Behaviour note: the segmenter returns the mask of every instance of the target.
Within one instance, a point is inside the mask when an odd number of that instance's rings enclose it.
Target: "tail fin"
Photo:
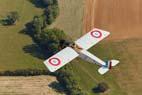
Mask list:
[[[102,75],[109,71],[110,68],[111,70],[112,66],[116,66],[119,62],[118,60],[110,60],[108,61],[107,61],[105,66],[100,67],[98,70],[98,72]]]

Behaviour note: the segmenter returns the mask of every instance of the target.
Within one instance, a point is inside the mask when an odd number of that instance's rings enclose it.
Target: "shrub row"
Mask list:
[[[59,71],[58,70],[56,77],[57,75],[57,79],[65,89],[65,91],[67,94],[68,95],[88,95],[87,92],[83,91],[79,84],[78,85],[78,81],[79,81],[77,76],[75,76],[73,71],[72,68],[71,64],[68,66],[67,66]]]
[[[26,23],[26,28],[27,32],[26,33],[30,35],[33,39],[36,44],[43,50],[45,54],[43,54],[46,58],[52,55],[58,51],[59,46],[62,40],[64,42],[68,42],[67,40],[68,38],[62,30],[54,28],[52,29],[45,29],[47,25],[49,25],[54,21],[58,14],[58,5],[57,0],[36,0],[38,3],[39,1],[41,6],[42,4],[45,9],[44,14],[41,16],[35,16],[31,22],[27,24]],[[78,83],[78,79],[77,78],[72,71],[72,70],[71,66],[67,66],[65,67],[59,71],[53,74],[57,76],[57,79],[65,89],[65,91],[67,94],[68,95],[87,95],[87,93],[83,91]],[[46,55],[47,54],[49,55]]]
[[[47,70],[31,69],[26,69],[20,70],[22,69],[18,70],[12,71],[7,70],[7,71],[0,72],[0,76],[30,76],[43,75],[55,75],[55,74],[50,72]]]

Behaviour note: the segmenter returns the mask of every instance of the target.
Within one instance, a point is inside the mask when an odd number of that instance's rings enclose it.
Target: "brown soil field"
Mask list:
[[[141,39],[137,40],[139,39],[129,39],[129,41],[126,40],[122,42],[119,43],[121,44],[116,47],[117,52],[119,52],[121,58],[121,62],[118,67],[116,67],[114,71],[112,69],[112,71],[116,73],[114,73],[115,79],[119,85],[122,90],[122,91],[128,93],[125,95],[142,95],[142,85],[141,87],[142,81],[142,53],[141,55],[142,49],[142,41]]]
[[[86,0],[85,12],[84,19],[84,33],[89,31],[90,30],[94,27],[100,28],[111,32],[111,37],[110,35],[109,39],[115,39],[119,40],[133,38],[142,38],[142,9],[141,4],[142,6],[142,1],[140,0]]]
[[[113,71],[114,72],[115,79],[119,85],[122,90],[123,91],[128,95],[141,95],[142,93],[142,85],[141,87],[142,81],[142,67],[142,63],[141,58],[142,60],[142,53],[141,55],[142,49],[142,9],[141,4],[142,6],[142,1],[140,0],[85,0],[86,2],[84,16],[84,30],[83,32],[84,34],[89,31],[93,28],[95,27],[103,29],[111,32],[111,34],[107,41],[116,41],[121,40],[119,44],[116,49],[116,52],[120,52],[121,62],[119,66]],[[114,52],[113,51],[112,55],[116,53]]]
[[[56,82],[58,83],[55,77],[49,76],[40,76],[24,77],[9,77],[4,76],[0,77],[0,95],[62,95],[64,94],[60,94],[57,92],[51,87],[49,85],[54,82],[54,83]]]

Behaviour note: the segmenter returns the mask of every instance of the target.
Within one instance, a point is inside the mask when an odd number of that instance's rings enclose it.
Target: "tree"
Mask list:
[[[43,14],[42,16],[34,16],[32,21],[28,23],[24,26],[26,26],[26,33],[35,38],[40,36],[41,32],[43,32],[43,31],[46,26],[46,18]]]
[[[44,14],[43,14],[46,18],[46,20],[45,20],[47,24],[51,24],[55,19],[59,13],[58,0],[29,0],[36,5],[38,7],[44,8],[45,10],[44,9]]]
[[[47,19],[46,22],[47,20],[47,24],[51,24],[55,19],[59,13],[59,10],[58,5],[49,5],[44,11],[44,15],[45,15]]]
[[[41,0],[42,3],[47,6],[52,5],[53,5],[54,1],[53,3],[53,0]]]
[[[58,1],[56,0],[40,0],[38,1],[42,3],[41,4],[45,7],[52,5],[57,5],[58,3]]]
[[[57,74],[57,79],[59,82],[64,88],[67,94],[68,95],[88,95],[88,93],[82,90],[82,89],[78,83],[79,78],[78,80],[79,77],[75,76],[74,73],[72,69],[72,65],[71,64],[67,66],[66,66],[58,71]]]
[[[19,21],[19,16],[18,12],[14,11],[15,12],[10,12],[7,16],[7,17],[5,21],[7,25],[11,25],[15,24],[18,19]]]
[[[34,16],[32,23],[34,30],[34,37],[35,37],[40,35],[42,31],[42,22],[40,21],[40,17],[36,16]]]
[[[61,30],[55,28],[51,29],[43,30],[38,37],[36,35],[35,40],[35,41],[38,45],[39,46],[41,47],[44,52],[45,56],[50,56],[54,54],[59,51],[59,44],[60,40],[65,39],[67,38],[64,32]]]
[[[103,91],[103,93],[109,89],[109,86],[104,82],[102,82],[98,84],[97,87],[93,88],[93,92],[98,93],[102,93]]]
[[[57,6],[58,1],[56,0],[29,0],[36,5],[38,7],[42,8],[46,8],[47,6],[54,5],[56,4]]]

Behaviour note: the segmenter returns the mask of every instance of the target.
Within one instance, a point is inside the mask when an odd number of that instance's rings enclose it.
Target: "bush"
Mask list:
[[[22,70],[8,71],[1,72],[0,75],[1,76],[29,76],[42,75],[50,75],[48,74],[53,75],[55,74],[51,73],[47,70],[31,69],[24,69]]]
[[[58,1],[56,0],[30,0],[30,2],[34,3],[37,7],[41,7],[45,9],[43,14],[46,18],[46,23],[50,25],[55,19],[59,13]]]
[[[57,0],[28,0],[37,6],[38,7],[42,8],[46,8],[47,6],[57,4]]]
[[[26,33],[30,35],[30,36],[34,38],[40,35],[43,30],[46,26],[46,21],[45,16],[34,16],[32,21],[28,23],[25,25],[26,29]]]
[[[41,33],[39,37],[37,37],[35,42],[41,47],[45,54],[43,55],[47,56],[50,56],[54,54],[59,51],[59,44],[60,40],[67,39],[67,38],[64,32],[61,30],[54,28],[52,29],[48,29]]]
[[[59,10],[58,5],[52,5],[50,6],[49,6],[45,9],[44,14],[46,16],[47,20],[46,19],[47,23],[47,24],[51,24],[55,19],[58,15],[59,14]]]
[[[104,82],[102,82],[98,84],[97,87],[96,86],[93,90],[93,92],[98,93],[103,93],[109,89],[109,86]]]
[[[10,12],[7,16],[5,20],[5,25],[11,25],[15,24],[18,19],[19,21],[19,16],[18,12],[14,11],[15,12]]]
[[[50,25],[55,19],[59,13],[58,2],[57,0],[35,0],[33,1],[42,3],[45,2],[43,3],[49,5],[46,7],[44,12],[43,15],[39,16],[34,16],[32,21],[28,23],[24,26],[26,26],[26,33],[33,37],[33,39],[36,39],[36,37],[39,37],[41,33],[46,28],[47,24]]]
[[[67,95],[89,95],[85,92],[84,92],[78,83],[78,79],[76,75],[75,77],[71,67],[67,66],[65,66],[65,67],[56,73],[57,77],[57,79],[61,85],[65,88]]]

